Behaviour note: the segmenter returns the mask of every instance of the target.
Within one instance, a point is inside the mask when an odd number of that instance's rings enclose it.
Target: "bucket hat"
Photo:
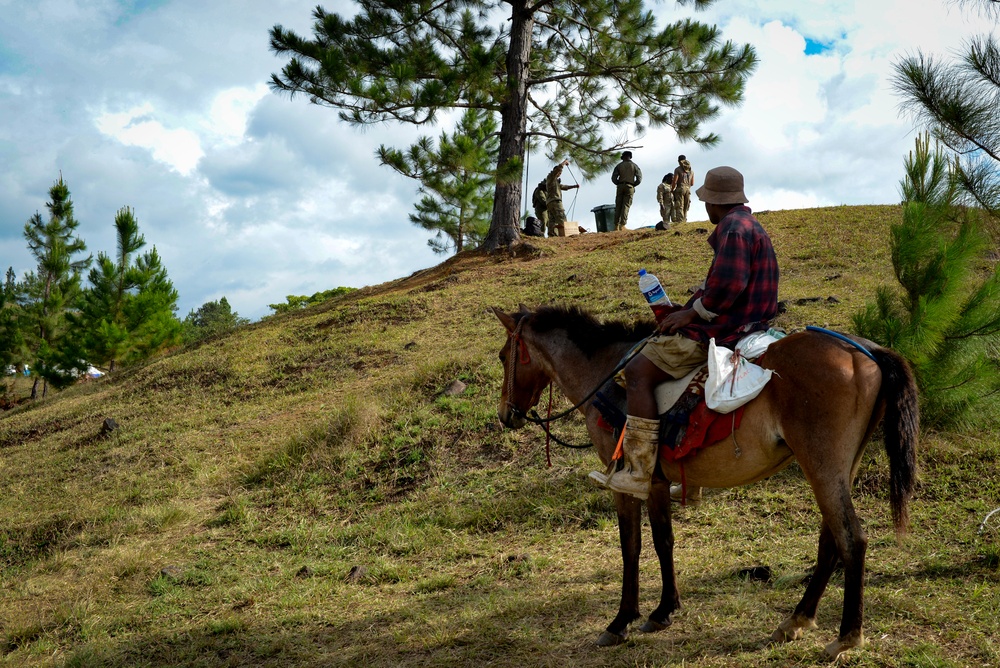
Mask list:
[[[744,192],[744,179],[742,174],[734,168],[726,166],[721,166],[709,170],[706,174],[704,185],[696,190],[696,196],[702,201],[712,204],[732,204],[745,203],[749,201]]]

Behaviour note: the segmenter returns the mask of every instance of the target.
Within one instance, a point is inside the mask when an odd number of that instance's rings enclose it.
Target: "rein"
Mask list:
[[[533,407],[525,413],[512,404],[511,399],[514,387],[514,376],[517,366],[517,358],[520,351],[522,358],[519,364],[526,365],[531,361],[527,346],[520,332],[526,318],[522,318],[515,329],[509,336],[511,343],[511,354],[508,359],[507,380],[507,406],[515,415],[519,415],[527,421],[541,426],[547,435],[546,449],[548,454],[548,438],[560,445],[572,449],[583,449],[594,447],[592,443],[577,445],[563,441],[551,432],[550,423],[565,418],[585,405],[601,388],[627,365],[652,337],[659,335],[655,331],[634,345],[609,374],[576,405],[554,416],[551,414],[552,406],[552,380],[549,378],[549,400],[548,417],[542,418]]]

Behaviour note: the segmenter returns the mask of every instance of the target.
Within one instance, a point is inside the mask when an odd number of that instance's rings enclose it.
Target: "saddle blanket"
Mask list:
[[[661,442],[659,453],[660,457],[666,461],[673,462],[680,460],[694,451],[722,440],[739,428],[745,405],[728,414],[718,413],[708,408],[705,402],[701,401],[690,415],[688,424],[682,436],[679,444],[673,447],[668,443]]]

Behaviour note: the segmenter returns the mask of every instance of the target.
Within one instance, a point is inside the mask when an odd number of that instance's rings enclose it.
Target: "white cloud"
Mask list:
[[[103,112],[98,114],[94,121],[97,128],[103,133],[127,146],[135,146],[149,150],[154,159],[167,165],[181,174],[186,176],[191,174],[204,153],[198,135],[190,129],[181,127],[169,128],[155,118],[155,111],[152,103],[145,103],[122,112]]]
[[[232,145],[241,142],[244,138],[250,114],[261,99],[269,94],[269,88],[262,83],[252,87],[235,87],[224,90],[215,95],[206,114],[200,120],[205,132],[218,143],[225,145]]]
[[[378,165],[372,153],[379,144],[406,146],[421,134],[438,135],[443,128],[381,125],[358,130],[340,122],[335,111],[270,93],[265,82],[284,63],[267,50],[267,30],[278,22],[308,36],[315,0],[124,3],[111,0],[51,0],[24,4],[0,1],[0,155],[7,169],[0,186],[0,252],[20,275],[33,267],[20,234],[26,219],[45,204],[48,189],[62,171],[73,193],[77,216],[90,251],[113,250],[113,216],[120,206],[133,206],[149,245],[156,245],[181,296],[181,314],[224,295],[245,316],[258,317],[289,294],[309,294],[341,285],[357,287],[406,275],[441,261],[425,244],[431,234],[409,222],[417,184]],[[723,38],[755,45],[762,63],[747,85],[745,104],[724,112],[705,129],[719,133],[723,142],[713,150],[679,142],[669,131],[650,131],[635,154],[645,175],[630,216],[630,227],[656,223],[655,185],[683,152],[693,160],[699,179],[713,165],[728,164],[743,170],[754,208],[762,209],[894,202],[903,159],[913,142],[911,121],[900,117],[890,82],[894,60],[918,49],[946,57],[985,22],[944,2],[915,3],[910,0],[771,0],[720,0],[702,14],[664,2],[647,3],[663,22],[687,15],[720,26]],[[609,171],[566,198],[573,219],[594,230],[592,207],[614,201]],[[528,191],[550,168],[538,154],[529,157]],[[353,12],[357,5],[340,0],[322,3],[331,12]],[[704,208],[695,203],[691,218],[705,220]],[[805,55],[810,42],[824,45],[818,54]]]

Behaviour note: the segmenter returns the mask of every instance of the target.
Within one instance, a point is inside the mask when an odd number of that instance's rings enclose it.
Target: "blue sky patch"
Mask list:
[[[168,0],[126,0],[120,2],[121,12],[115,24],[120,26],[139,15],[155,9],[167,4]]]
[[[820,55],[833,49],[833,42],[828,42],[826,43],[817,41],[807,37],[805,40],[806,44],[805,49],[805,53],[807,56],[812,55]]]
[[[20,55],[9,49],[0,42],[0,73],[7,74],[23,74],[26,70],[23,59]]]

